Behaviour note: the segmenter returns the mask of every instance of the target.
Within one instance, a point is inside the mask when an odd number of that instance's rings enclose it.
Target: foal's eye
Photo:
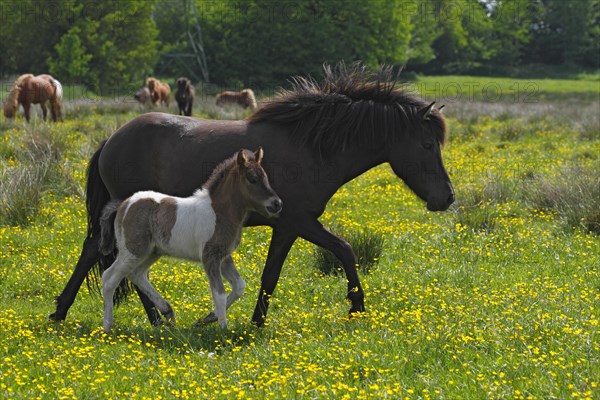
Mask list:
[[[250,184],[256,184],[258,181],[258,177],[256,175],[252,174],[247,174],[246,178]]]

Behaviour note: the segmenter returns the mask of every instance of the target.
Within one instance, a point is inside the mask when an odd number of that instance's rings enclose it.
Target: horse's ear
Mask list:
[[[434,108],[435,104],[435,101],[433,101],[430,105],[420,110],[419,109],[419,113],[424,121],[430,120],[429,119],[429,117]]]
[[[259,146],[255,153],[255,158],[257,163],[260,164],[262,160],[264,155],[264,151],[263,151],[262,147]]]
[[[439,112],[443,112],[442,111],[445,106],[446,105],[443,105],[439,107],[438,110]]]
[[[237,155],[237,162],[239,166],[246,166],[248,162],[247,156],[246,155],[243,149],[239,151]]]

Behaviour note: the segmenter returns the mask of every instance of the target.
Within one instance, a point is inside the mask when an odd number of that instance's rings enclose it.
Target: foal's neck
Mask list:
[[[236,175],[232,173],[222,178],[217,184],[207,188],[209,192],[213,209],[217,217],[217,222],[228,225],[231,227],[239,226],[240,228],[245,220],[249,210],[248,204],[244,200],[241,194],[238,186],[239,184],[236,180]]]

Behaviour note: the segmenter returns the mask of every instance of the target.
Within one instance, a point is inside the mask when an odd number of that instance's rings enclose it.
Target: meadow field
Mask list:
[[[349,319],[345,279],[334,270],[324,274],[317,249],[305,240],[295,242],[272,300],[266,325],[259,329],[250,323],[270,238],[269,228],[247,228],[234,258],[247,284],[246,293],[228,312],[229,328],[224,332],[216,326],[192,327],[193,322],[213,309],[207,282],[201,265],[163,257],[151,271],[151,280],[172,304],[178,319],[175,327],[151,328],[138,299],[131,297],[115,311],[116,330],[107,336],[102,330],[102,299],[98,292],[83,286],[64,323],[54,324],[46,319],[76,264],[87,226],[83,192],[87,162],[99,142],[145,109],[129,101],[107,99],[94,101],[68,100],[63,124],[44,124],[39,113],[31,122],[0,120],[0,397],[8,399],[195,399],[199,398],[398,399],[599,399],[600,386],[600,80],[545,81],[458,77],[428,77],[416,82],[425,96],[445,102],[450,134],[442,155],[456,191],[457,202],[445,213],[433,213],[383,164],[341,188],[329,204],[321,222],[348,236],[381,244],[365,258],[360,273],[366,296],[367,313]],[[210,97],[196,103],[195,116],[237,119],[246,115],[238,110],[218,110]],[[501,91],[498,97],[483,91],[483,87]]]

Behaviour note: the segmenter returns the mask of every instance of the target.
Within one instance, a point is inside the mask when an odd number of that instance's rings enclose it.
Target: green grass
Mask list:
[[[361,272],[368,312],[357,318],[347,318],[346,285],[342,275],[324,275],[313,267],[315,247],[300,239],[292,248],[273,299],[266,326],[258,329],[249,324],[268,247],[270,231],[265,227],[247,229],[234,258],[248,284],[246,294],[228,311],[229,330],[222,332],[215,326],[195,328],[191,325],[213,308],[202,266],[169,258],[162,259],[151,271],[151,279],[175,308],[177,327],[150,328],[138,299],[132,298],[115,310],[116,332],[106,336],[101,329],[101,298],[83,286],[64,324],[52,324],[46,320],[77,261],[87,221],[81,194],[87,162],[99,141],[142,111],[134,105],[68,103],[64,124],[49,124],[0,121],[0,175],[27,166],[32,141],[51,145],[51,173],[39,186],[39,201],[25,223],[11,223],[0,217],[0,390],[1,398],[165,398],[406,398],[413,399],[562,398],[600,398],[600,236],[570,215],[594,215],[594,178],[600,177],[600,131],[597,114],[592,114],[585,129],[564,116],[545,112],[543,108],[503,108],[499,118],[479,113],[480,101],[460,103],[464,113],[449,117],[450,139],[442,154],[457,193],[457,204],[446,213],[431,213],[383,164],[341,188],[320,220],[327,226],[336,225],[352,235],[370,231],[386,239],[376,268],[367,274]],[[220,116],[210,104],[198,104],[198,112]]]
[[[585,79],[574,80],[560,79],[535,79],[467,76],[419,76],[414,87],[426,97],[451,99],[467,101],[476,100],[491,102],[536,103],[546,101],[562,101],[575,99],[581,102],[586,101],[600,101],[600,80],[591,76],[584,76]]]

